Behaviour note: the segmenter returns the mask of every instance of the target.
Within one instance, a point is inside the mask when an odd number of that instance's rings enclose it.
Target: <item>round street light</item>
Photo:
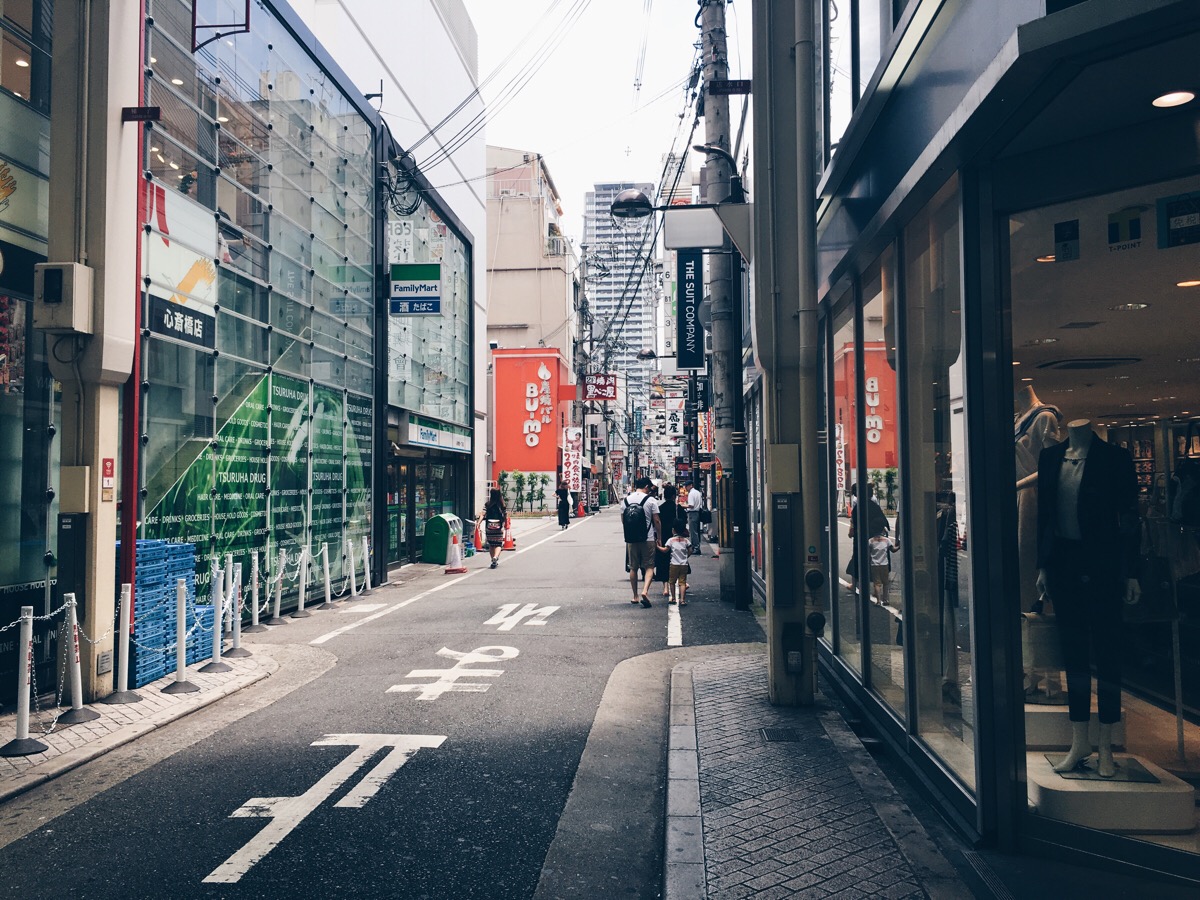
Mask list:
[[[610,207],[610,213],[614,218],[627,219],[635,219],[644,218],[651,215],[654,209],[653,205],[645,193],[635,188],[630,188],[619,193],[613,201]]]

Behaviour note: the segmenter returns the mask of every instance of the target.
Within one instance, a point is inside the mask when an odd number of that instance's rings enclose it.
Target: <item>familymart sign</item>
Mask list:
[[[395,316],[436,315],[441,314],[441,263],[416,263],[412,264],[391,264],[390,269],[390,296],[389,313]]]

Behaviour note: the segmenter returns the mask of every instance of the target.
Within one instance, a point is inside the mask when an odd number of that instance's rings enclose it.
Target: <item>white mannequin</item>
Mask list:
[[[1085,461],[1094,437],[1090,421],[1085,418],[1068,422],[1067,435],[1068,446],[1065,452],[1065,459]],[[1089,722],[1072,722],[1073,739],[1071,747],[1066,757],[1054,766],[1054,771],[1060,773],[1071,771],[1081,761],[1091,755],[1092,747],[1088,736]],[[1111,738],[1112,724],[1100,723],[1098,738],[1098,772],[1103,777],[1110,778],[1115,775],[1115,766],[1112,753]],[[1136,579],[1131,578],[1126,580],[1124,599],[1125,604],[1136,604],[1140,596],[1140,587]],[[1039,569],[1036,583],[1039,591],[1048,594],[1048,578],[1045,569]]]

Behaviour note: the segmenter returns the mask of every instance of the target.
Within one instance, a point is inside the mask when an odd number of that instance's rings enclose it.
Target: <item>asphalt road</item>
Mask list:
[[[338,896],[403,898],[656,897],[660,894],[667,674],[690,647],[762,640],[756,619],[717,600],[716,559],[694,558],[694,591],[681,615],[658,599],[650,610],[630,605],[617,515],[602,514],[560,531],[553,524],[525,533],[495,572],[477,555],[466,576],[431,574],[381,589],[345,610],[323,612],[245,641],[281,659],[280,674],[0,807],[0,862],[7,896],[125,898]]]

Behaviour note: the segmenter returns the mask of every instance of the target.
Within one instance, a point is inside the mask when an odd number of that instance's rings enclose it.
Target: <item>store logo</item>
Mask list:
[[[1142,231],[1141,214],[1148,210],[1147,206],[1130,206],[1110,213],[1108,217],[1108,236],[1109,252],[1117,252],[1134,249],[1140,246],[1142,238]]]
[[[526,445],[531,448],[537,446],[540,441],[540,433],[544,424],[550,424],[553,420],[551,413],[552,407],[550,380],[552,373],[543,362],[539,367],[537,375],[541,382],[527,382],[525,393],[525,407],[528,417],[523,423],[523,434]]]
[[[10,199],[17,189],[17,182],[15,178],[12,174],[7,164],[0,164],[0,211],[6,210],[10,204]]]

